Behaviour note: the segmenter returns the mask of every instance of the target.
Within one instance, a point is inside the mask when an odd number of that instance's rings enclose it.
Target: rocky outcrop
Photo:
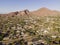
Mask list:
[[[28,15],[29,14],[29,10],[25,9],[27,10],[21,11],[17,14],[19,15]]]
[[[29,15],[30,11],[29,13],[29,10],[25,9],[27,10],[19,11],[8,13],[9,16],[13,16],[14,17],[16,15]]]

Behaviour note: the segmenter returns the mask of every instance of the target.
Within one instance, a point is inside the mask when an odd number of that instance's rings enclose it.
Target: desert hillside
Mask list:
[[[20,11],[12,12],[5,14],[0,14],[0,45],[60,45],[60,12],[58,11],[51,10],[46,8],[43,8],[39,9],[35,11],[30,11],[26,9],[27,10]]]
[[[49,15],[53,16],[51,15],[59,15],[60,13],[59,11],[51,10],[47,8],[43,7],[44,8],[41,8],[37,10],[32,12],[34,15],[46,16],[46,15],[50,16]]]

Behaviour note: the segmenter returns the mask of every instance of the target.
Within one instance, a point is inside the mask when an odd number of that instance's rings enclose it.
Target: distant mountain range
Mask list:
[[[30,14],[42,16],[49,15],[53,16],[51,15],[60,15],[60,12],[55,10],[51,10],[47,8],[43,7],[44,8],[41,8],[35,11],[31,11],[31,12],[28,10],[27,9],[22,11],[11,12],[7,14],[0,14],[1,15],[29,15]]]

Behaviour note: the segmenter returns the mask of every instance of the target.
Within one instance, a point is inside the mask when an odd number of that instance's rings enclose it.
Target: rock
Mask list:
[[[28,15],[29,14],[29,10],[25,9],[27,10],[21,11],[20,11],[18,15]]]
[[[3,40],[9,40],[9,37],[4,37]]]
[[[25,9],[27,10],[24,10],[25,14],[29,14],[29,10]]]
[[[58,37],[53,35],[50,37],[54,38]]]

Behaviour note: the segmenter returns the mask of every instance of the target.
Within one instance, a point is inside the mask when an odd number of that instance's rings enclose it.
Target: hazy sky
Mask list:
[[[13,11],[18,11],[26,9],[33,10],[40,9],[38,8],[46,7],[50,9],[57,10],[59,10],[60,12],[60,0],[0,0],[0,13],[5,13]]]

